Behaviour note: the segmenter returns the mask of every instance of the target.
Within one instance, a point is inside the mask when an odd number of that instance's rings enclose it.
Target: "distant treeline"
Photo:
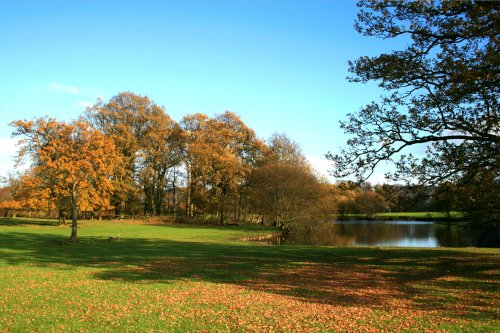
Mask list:
[[[364,214],[369,217],[379,212],[430,211],[455,211],[462,192],[451,183],[426,189],[416,186],[359,184],[349,181],[342,181],[332,184],[317,175],[302,153],[298,144],[283,134],[275,134],[265,142],[234,113],[226,112],[212,117],[199,113],[184,116],[180,122],[173,121],[163,107],[158,106],[147,97],[125,92],[117,95],[107,102],[100,100],[92,107],[88,108],[80,119],[67,123],[47,118],[13,121],[14,135],[20,137],[20,158],[28,157],[32,167],[22,174],[12,175],[1,192],[0,205],[5,215],[24,214],[87,218],[109,218],[135,216],[166,216],[196,218],[204,221],[272,223],[279,226],[295,221],[324,218],[332,215]]]

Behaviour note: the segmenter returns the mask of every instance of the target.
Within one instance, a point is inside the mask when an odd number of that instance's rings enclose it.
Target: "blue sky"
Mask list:
[[[347,82],[347,61],[363,55],[374,55],[402,47],[395,42],[364,37],[356,33],[353,27],[357,9],[355,2],[348,0],[263,0],[93,1],[1,1],[0,23],[0,175],[5,176],[13,166],[12,160],[15,150],[8,123],[13,120],[47,116],[66,121],[78,117],[87,105],[94,103],[98,97],[106,100],[124,90],[148,96],[158,104],[164,106],[168,114],[177,121],[185,114],[199,112],[212,115],[229,110],[238,114],[264,140],[275,132],[283,132],[300,144],[304,153],[319,171],[325,172],[328,165],[323,155],[329,151],[335,152],[346,140],[337,122],[376,98],[383,92],[373,84],[364,85]],[[372,181],[381,181],[382,170]]]

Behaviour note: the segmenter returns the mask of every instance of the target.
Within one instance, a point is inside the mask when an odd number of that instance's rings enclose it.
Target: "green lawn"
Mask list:
[[[500,249],[420,249],[313,247],[293,246],[277,247],[238,241],[242,238],[273,231],[254,226],[205,227],[178,225],[153,225],[113,222],[83,222],[79,230],[80,243],[68,243],[70,228],[56,226],[49,220],[0,219],[0,332],[59,332],[64,331],[119,332],[195,332],[199,331],[216,332],[424,332],[494,332],[500,330]]]

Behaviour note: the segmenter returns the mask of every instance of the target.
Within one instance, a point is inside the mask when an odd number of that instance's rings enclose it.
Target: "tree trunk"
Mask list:
[[[187,191],[186,196],[186,215],[190,217],[192,217],[192,211],[193,213],[191,197],[192,195],[192,183],[191,176],[188,171]]]
[[[59,214],[59,225],[66,225],[66,212],[62,209],[60,209]]]
[[[224,224],[224,208],[221,208],[220,212],[218,213],[220,213],[220,217],[219,224],[222,225]]]
[[[226,202],[227,190],[226,186],[223,185],[221,189],[220,208],[219,212],[220,214],[220,225],[223,225],[225,222],[225,218]]]
[[[154,212],[156,216],[160,216],[162,214],[163,198],[163,191],[159,185],[156,189],[154,199]]]
[[[176,214],[176,204],[177,206],[176,197],[176,167],[174,167],[173,172],[173,183],[172,181],[173,189],[173,216],[175,220]]]
[[[71,213],[72,221],[71,232],[70,241],[73,242],[77,242],[77,194],[75,186],[74,186],[70,200],[71,202]]]
[[[145,184],[144,189],[145,198],[144,203],[144,215],[148,215],[149,214],[154,215],[154,195],[153,190],[151,186],[146,186]]]
[[[189,217],[194,217],[194,205],[192,199],[193,193],[194,191],[193,176],[191,172],[191,166],[190,164],[186,164],[187,174],[187,179],[186,200],[186,215]]]

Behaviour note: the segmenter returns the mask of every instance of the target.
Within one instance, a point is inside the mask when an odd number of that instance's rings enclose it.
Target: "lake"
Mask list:
[[[273,244],[294,245],[352,246],[377,246],[400,247],[465,247],[474,246],[477,239],[477,232],[461,226],[438,224],[433,222],[411,221],[335,221],[333,222],[305,224],[293,230],[285,237],[278,237],[273,240]]]

